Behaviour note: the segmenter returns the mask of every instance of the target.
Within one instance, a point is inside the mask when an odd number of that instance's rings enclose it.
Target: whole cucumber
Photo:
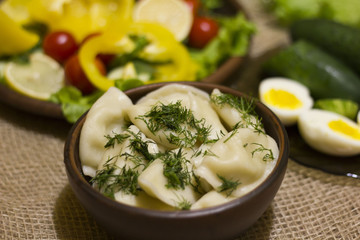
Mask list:
[[[360,29],[330,20],[324,19],[304,19],[293,23],[290,28],[290,33],[291,37],[294,41],[302,39],[312,43],[339,59],[349,66],[358,74],[360,74]]]
[[[264,63],[263,69],[266,75],[287,77],[300,82],[309,88],[311,94],[315,99],[326,98],[339,98],[352,100],[360,103],[360,79],[351,69],[331,55],[328,54],[311,43],[301,40],[300,40],[281,50],[271,57]]]

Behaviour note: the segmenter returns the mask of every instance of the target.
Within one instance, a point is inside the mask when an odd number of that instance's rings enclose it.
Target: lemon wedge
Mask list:
[[[30,63],[26,64],[22,64],[13,62],[10,62],[5,66],[4,75],[6,81],[9,86],[16,91],[24,95],[34,98],[42,100],[48,100],[52,94],[57,92],[63,87],[65,83],[64,76],[64,71],[62,67],[55,61],[42,53],[38,52],[34,53],[30,56]]]
[[[147,21],[159,23],[172,32],[177,40],[180,41],[184,40],[188,35],[191,29],[193,18],[192,12],[185,2],[181,0],[143,0],[137,2],[134,7],[134,11],[133,16],[134,21]]]

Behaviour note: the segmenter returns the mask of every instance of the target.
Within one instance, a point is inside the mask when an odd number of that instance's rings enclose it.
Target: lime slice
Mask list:
[[[65,83],[64,76],[64,70],[56,61],[42,53],[38,52],[31,55],[30,58],[30,63],[26,64],[21,64],[13,62],[8,63],[5,68],[4,76],[7,83],[11,88],[20,93],[27,96],[38,99],[43,100],[48,100],[52,94],[57,92],[63,87]]]
[[[143,0],[137,2],[134,8],[134,12],[133,17],[135,21],[147,21],[159,23],[172,32],[177,40],[180,41],[184,40],[188,35],[192,26],[193,18],[192,12],[185,2],[181,0]]]

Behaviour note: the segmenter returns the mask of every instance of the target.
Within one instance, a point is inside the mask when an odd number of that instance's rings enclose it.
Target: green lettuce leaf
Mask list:
[[[217,20],[220,25],[219,33],[212,41],[208,43],[206,47],[202,49],[190,49],[190,53],[193,59],[197,62],[200,67],[197,78],[201,79],[208,76],[214,72],[224,61],[230,57],[239,56],[244,56],[247,52],[250,40],[251,35],[255,32],[255,25],[252,23],[246,20],[245,16],[241,13],[238,13],[237,15],[229,17],[218,17]]]
[[[90,95],[84,96],[82,94],[77,88],[70,86],[65,86],[61,90],[54,94],[50,97],[50,101],[61,105],[62,111],[65,117],[68,122],[73,123],[77,121],[93,104],[104,92],[98,91]]]

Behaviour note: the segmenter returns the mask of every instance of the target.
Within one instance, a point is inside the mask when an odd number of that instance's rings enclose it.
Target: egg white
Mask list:
[[[313,104],[313,100],[311,96],[310,97],[310,92],[308,88],[302,84],[296,81],[286,78],[276,77],[272,77],[274,78],[269,78],[265,79],[260,83],[259,88],[259,95],[260,101],[268,107],[275,113],[285,126],[295,125],[298,119],[298,118],[301,113],[308,110],[312,108]],[[298,108],[294,109],[288,109],[275,106],[265,100],[265,94],[272,89],[277,90],[282,90],[294,95],[302,104],[302,106]]]
[[[338,120],[342,120],[350,126],[360,130],[360,126],[353,121],[339,114],[332,112],[324,110],[316,109],[312,109],[300,115],[298,122],[298,126],[300,134],[306,143],[313,148],[323,153],[336,156],[351,156],[355,155],[360,154],[360,140],[352,138],[343,134],[337,132],[331,129],[328,124],[331,121]]]

